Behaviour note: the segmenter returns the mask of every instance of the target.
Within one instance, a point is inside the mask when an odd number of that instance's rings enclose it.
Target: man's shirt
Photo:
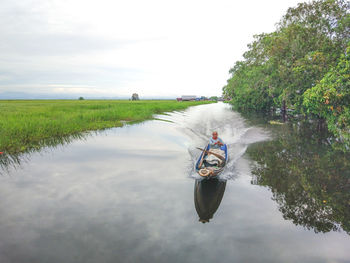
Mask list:
[[[219,137],[215,140],[211,137],[209,142],[210,146],[211,149],[215,149],[220,148],[220,145],[216,142],[220,142],[219,141],[223,144],[223,142]]]

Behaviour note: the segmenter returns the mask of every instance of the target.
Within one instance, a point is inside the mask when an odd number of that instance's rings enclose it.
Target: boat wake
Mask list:
[[[183,112],[173,112],[166,115],[159,116],[160,119],[174,123],[188,139],[186,146],[190,157],[188,166],[189,176],[196,179],[202,178],[194,170],[194,165],[201,153],[196,147],[200,147],[204,148],[214,130],[218,131],[219,137],[228,145],[228,162],[225,167],[224,171],[220,174],[219,179],[226,180],[233,179],[240,173],[235,169],[237,161],[244,155],[248,146],[253,143],[266,140],[270,138],[269,133],[260,127],[249,126],[244,118],[238,113],[232,110],[229,104],[218,103],[189,108],[189,109]]]

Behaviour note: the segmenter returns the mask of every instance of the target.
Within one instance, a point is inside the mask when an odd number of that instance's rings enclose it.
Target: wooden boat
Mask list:
[[[225,165],[226,165],[228,158],[227,149],[227,145],[225,144],[219,148],[224,151],[224,154],[222,162],[217,165],[212,165],[206,162],[207,155],[211,153],[210,149],[210,145],[208,144],[205,149],[203,149],[202,153],[196,163],[195,169],[200,176],[207,178],[214,178],[218,176],[223,170]]]

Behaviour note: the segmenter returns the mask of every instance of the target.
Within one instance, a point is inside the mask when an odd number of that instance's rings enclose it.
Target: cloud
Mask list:
[[[40,33],[36,34],[30,33],[20,34],[10,34],[10,33],[2,37],[6,37],[6,42],[0,46],[0,52],[3,54],[12,54],[18,56],[68,56],[80,54],[86,54],[94,51],[110,49],[116,49],[132,43],[137,42],[137,40],[131,41],[121,40],[99,37],[85,35],[67,34],[60,33],[56,34],[51,33],[47,34]]]
[[[222,86],[225,85],[229,69],[242,55],[254,34],[272,31],[276,23],[287,8],[296,4],[298,0],[277,1],[279,0],[239,2],[228,0],[221,0],[214,3],[210,1],[188,1],[180,0],[175,2],[155,0],[143,1],[139,0],[121,1],[104,0],[94,1],[72,0],[25,0],[19,1],[3,0],[0,14],[0,86],[9,92],[22,87],[21,92],[32,93],[39,92],[38,86],[45,86],[48,92],[54,92],[52,85],[93,86],[101,92],[106,94],[112,90],[120,94],[127,94],[134,92],[149,96],[156,95],[165,95],[178,96],[182,94],[211,95],[220,95]],[[62,90],[62,92],[72,92],[72,90]]]

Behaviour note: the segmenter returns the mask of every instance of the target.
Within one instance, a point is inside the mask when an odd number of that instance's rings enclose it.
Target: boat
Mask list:
[[[202,177],[204,177],[208,179],[213,178],[215,178],[223,171],[228,159],[227,149],[227,145],[225,143],[224,145],[219,148],[224,151],[224,156],[222,156],[220,161],[216,164],[211,164],[207,162],[206,161],[206,157],[207,158],[209,154],[213,154],[215,156],[219,157],[219,156],[211,151],[209,143],[204,149],[200,149],[202,150],[202,152],[195,166],[196,172]]]

